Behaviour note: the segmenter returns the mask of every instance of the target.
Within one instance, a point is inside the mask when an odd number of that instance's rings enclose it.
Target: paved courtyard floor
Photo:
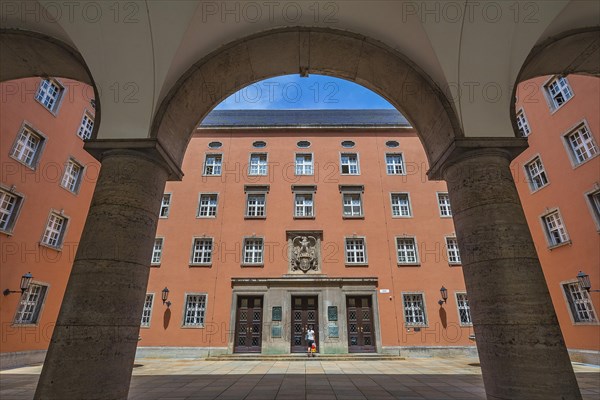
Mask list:
[[[367,399],[372,400],[395,399],[485,399],[481,372],[476,359],[459,357],[451,359],[430,358],[395,361],[321,361],[317,358],[304,361],[208,361],[177,359],[137,359],[133,374],[129,400],[181,400],[185,399],[254,400],[282,399],[287,400],[305,399],[312,400],[350,400]],[[32,399],[42,366],[32,366],[0,372],[0,400]],[[595,400],[600,399],[600,367],[573,364],[584,399]]]

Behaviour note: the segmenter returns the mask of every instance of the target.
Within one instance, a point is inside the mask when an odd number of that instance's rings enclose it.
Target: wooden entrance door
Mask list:
[[[305,338],[306,332],[309,325],[312,325],[315,332],[315,342],[317,346],[317,352],[319,351],[318,328],[318,300],[317,296],[292,296],[292,303],[291,346],[291,353],[306,352],[307,350],[307,344]]]
[[[262,331],[262,296],[239,296],[237,301],[236,324],[234,348],[234,352],[239,353],[261,353]]]
[[[372,300],[371,296],[347,296],[347,319],[349,352],[353,353],[360,352],[376,352],[375,341],[375,332],[373,320],[372,304]]]

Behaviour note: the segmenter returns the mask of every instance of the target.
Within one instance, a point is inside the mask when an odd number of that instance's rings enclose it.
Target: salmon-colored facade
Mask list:
[[[3,222],[0,228],[1,267],[0,271],[1,289],[19,291],[21,276],[29,271],[33,277],[32,282],[35,292],[27,291],[22,300],[17,292],[0,296],[0,318],[2,329],[1,352],[8,353],[38,350],[45,351],[51,337],[89,206],[100,165],[83,147],[83,141],[77,134],[86,135],[90,127],[80,131],[84,114],[93,121],[94,109],[89,96],[93,92],[89,86],[67,79],[51,80],[61,89],[54,98],[52,93],[44,93],[37,99],[42,81],[38,77],[2,83],[0,89],[2,97],[0,123],[0,144],[1,186]],[[29,144],[23,147],[20,134],[28,135]],[[51,216],[55,216],[54,230],[47,231]],[[71,180],[64,179],[68,168]]]
[[[547,87],[556,81],[554,77],[537,78],[520,84],[517,94],[517,111],[523,110],[530,132],[528,136],[529,148],[515,159],[511,165],[521,200],[565,340],[569,349],[600,351],[600,329],[597,312],[600,304],[600,293],[592,291],[588,293],[580,287],[581,299],[574,301],[569,287],[564,286],[577,282],[577,275],[581,270],[589,275],[593,291],[600,288],[600,156],[600,113],[600,78],[581,76],[568,76],[560,92],[567,99],[558,108]],[[560,216],[565,233],[561,243],[555,243],[551,239],[544,217],[556,212]],[[539,157],[547,179],[538,183],[531,183],[531,173],[529,167]],[[575,146],[572,139],[581,139]],[[580,149],[578,157],[575,148]]]
[[[445,182],[427,181],[428,160],[416,132],[405,123],[376,126],[272,127],[246,126],[238,121],[235,126],[201,126],[192,137],[182,166],[185,176],[181,182],[167,182],[153,257],[138,349],[140,353],[202,356],[229,353],[287,354],[306,350],[306,328],[314,324],[319,353],[376,352],[394,354],[446,354],[475,351],[467,297],[457,250],[452,252],[454,229],[449,207],[444,206]],[[99,165],[82,147],[83,141],[77,137],[85,113],[92,119],[94,110],[89,100],[89,87],[66,80],[56,80],[64,88],[59,106],[53,112],[36,99],[41,79],[28,79],[2,84],[1,149],[1,190],[20,201],[18,212],[0,233],[2,260],[0,271],[3,286],[17,291],[22,274],[30,270],[35,285],[47,285],[43,302],[35,307],[31,323],[15,323],[22,301],[17,293],[1,297],[3,367],[9,364],[5,355],[47,349],[89,205]],[[599,187],[600,160],[589,146],[590,157],[579,164],[563,136],[580,127],[583,120],[597,145],[600,128],[597,78],[568,77],[572,96],[553,112],[544,88],[551,78],[534,79],[519,86],[517,109],[523,108],[529,127],[529,148],[512,163],[516,182],[568,348],[590,351],[585,361],[594,360],[600,350],[598,318],[593,307],[600,302],[598,293],[579,291],[582,297],[573,302],[572,285],[580,269],[588,273],[594,290],[600,288],[600,225],[593,201]],[[14,149],[24,125],[44,139],[33,169],[15,158]],[[43,244],[51,212],[68,220],[58,246]],[[544,217],[558,210],[568,236],[561,243],[549,245],[554,233],[544,227]],[[85,168],[75,192],[62,187],[65,164],[71,158]],[[532,190],[529,165],[539,154],[549,183]],[[442,286],[447,289],[447,301],[440,304]],[[166,287],[168,291],[167,304],[160,300]]]

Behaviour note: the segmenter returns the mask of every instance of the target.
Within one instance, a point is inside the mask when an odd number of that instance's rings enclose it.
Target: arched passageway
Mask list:
[[[228,95],[249,84],[268,77],[292,73],[320,73],[352,80],[381,94],[404,114],[418,131],[431,165],[430,178],[447,180],[454,216],[467,288],[472,302],[474,324],[488,398],[513,398],[544,399],[555,397],[577,399],[580,395],[509,168],[510,160],[526,147],[526,141],[518,138],[465,138],[451,103],[423,72],[400,54],[369,38],[345,32],[320,29],[291,28],[267,32],[234,42],[204,58],[186,72],[161,104],[156,114],[149,139],[133,140],[94,140],[85,147],[103,162],[102,169],[35,398],[127,398],[148,274],[147,261],[150,257],[165,180],[181,178],[180,164],[192,131],[203,117]]]

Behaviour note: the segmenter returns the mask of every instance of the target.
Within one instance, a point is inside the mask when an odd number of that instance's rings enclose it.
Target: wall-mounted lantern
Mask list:
[[[162,291],[162,300],[163,304],[167,306],[167,308],[170,308],[171,303],[172,304],[169,300],[168,302],[169,290],[166,286]]]
[[[438,303],[441,306],[447,302],[448,294],[448,293],[447,289],[443,286],[440,288],[440,292],[442,299],[439,300]]]
[[[600,292],[600,290],[591,290],[591,284],[589,275],[581,271],[577,274],[577,276],[578,282],[581,288],[582,288],[588,292]]]
[[[28,289],[30,284],[33,277],[30,272],[28,272],[21,277],[20,288],[20,290],[16,291],[11,291],[13,290],[6,289],[3,291],[3,295],[6,296],[12,293],[18,293],[22,294]]]

